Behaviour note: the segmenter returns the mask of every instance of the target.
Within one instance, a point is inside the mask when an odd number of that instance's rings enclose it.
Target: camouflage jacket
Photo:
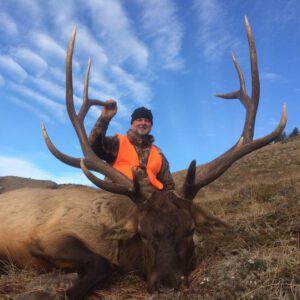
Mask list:
[[[119,140],[117,136],[106,136],[106,132],[109,124],[107,121],[100,117],[92,129],[89,138],[89,142],[93,150],[96,154],[98,156],[109,164],[113,164],[117,157],[118,152],[119,148]],[[130,141],[134,146],[137,152],[140,162],[140,166],[145,166],[138,169],[138,175],[144,187],[154,190],[150,182],[146,173],[146,167],[150,151],[150,147],[154,140],[153,136],[149,135],[144,137],[140,137],[130,130],[126,133]],[[172,190],[175,188],[175,184],[169,168],[169,164],[166,158],[160,150],[162,158],[162,166],[160,171],[157,176],[157,179],[162,182],[164,186],[163,190]]]

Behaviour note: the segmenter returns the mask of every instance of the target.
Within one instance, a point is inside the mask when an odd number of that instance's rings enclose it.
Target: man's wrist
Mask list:
[[[96,123],[96,126],[99,127],[106,127],[108,126],[110,121],[109,119],[102,116],[100,116]]]

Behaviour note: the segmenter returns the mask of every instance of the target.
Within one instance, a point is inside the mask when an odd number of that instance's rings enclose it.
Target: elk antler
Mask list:
[[[72,61],[76,33],[76,29],[75,27],[69,42],[66,60],[66,103],[68,114],[79,139],[84,157],[83,159],[73,157],[66,155],[58,150],[51,141],[43,124],[42,127],[43,135],[49,149],[54,156],[63,162],[74,167],[82,168],[83,171],[88,178],[96,185],[103,189],[114,193],[127,195],[134,201],[138,198],[136,194],[140,192],[136,182],[134,183],[120,172],[98,158],[89,145],[88,138],[84,126],[84,120],[89,108],[95,105],[100,106],[106,105],[106,103],[99,100],[88,99],[88,93],[89,77],[91,62],[89,58],[85,79],[83,98],[82,106],[78,114],[76,114],[73,97]],[[94,170],[108,177],[113,182],[104,181],[98,178],[88,170]]]
[[[260,86],[256,52],[255,44],[249,23],[247,18],[245,15],[245,23],[250,51],[252,86],[252,93],[251,98],[247,95],[244,77],[242,72],[236,59],[232,53],[232,58],[239,77],[240,85],[240,89],[234,92],[225,94],[218,94],[215,96],[226,99],[239,99],[246,109],[246,115],[244,127],[240,138],[236,145],[220,156],[212,161],[200,166],[197,171],[195,161],[193,161],[190,166],[182,190],[183,196],[188,199],[193,199],[199,190],[203,187],[216,179],[220,176],[236,161],[245,155],[268,144],[277,138],[283,130],[286,124],[287,118],[286,108],[284,104],[280,122],[275,130],[269,134],[259,139],[253,140],[256,114],[259,101],[260,91]]]

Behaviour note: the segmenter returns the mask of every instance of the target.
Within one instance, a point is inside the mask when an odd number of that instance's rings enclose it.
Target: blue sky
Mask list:
[[[229,54],[233,51],[238,60],[246,78],[246,83],[250,82],[249,52],[244,23],[244,15],[248,16],[256,43],[261,82],[261,94],[255,133],[256,138],[273,130],[280,118],[283,104],[287,104],[288,116],[287,133],[300,124],[300,0],[250,0],[236,1],[214,0],[146,0],[84,0],[45,1],[31,0],[1,0],[0,17],[0,88],[1,101],[0,118],[0,176],[15,175],[40,179],[50,179],[60,183],[65,182],[88,183],[81,171],[63,164],[51,155],[43,140],[40,125],[43,121],[52,140],[59,149],[67,154],[78,157],[82,156],[78,141],[68,119],[65,108],[65,52],[73,27],[78,26],[73,63],[74,95],[77,108],[81,103],[85,69],[89,56],[92,60],[90,97],[103,100],[111,98],[118,100],[119,111],[109,127],[109,134],[125,133],[129,127],[130,114],[134,108],[143,105],[151,108],[154,115],[154,124],[152,132],[158,145],[168,158],[172,171],[184,170],[192,159],[197,159],[198,164],[212,160],[235,143],[241,132],[244,120],[244,110],[238,100],[227,101],[216,98],[214,94],[238,89],[239,81]],[[86,120],[86,126],[88,133],[100,112],[96,109],[90,112]],[[251,87],[248,83],[248,94],[251,94]]]

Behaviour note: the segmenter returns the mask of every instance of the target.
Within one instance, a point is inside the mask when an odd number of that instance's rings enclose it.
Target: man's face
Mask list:
[[[140,118],[135,120],[134,120],[131,126],[132,131],[136,133],[141,136],[144,136],[149,134],[151,130],[152,126],[152,124],[150,120],[144,118]]]

